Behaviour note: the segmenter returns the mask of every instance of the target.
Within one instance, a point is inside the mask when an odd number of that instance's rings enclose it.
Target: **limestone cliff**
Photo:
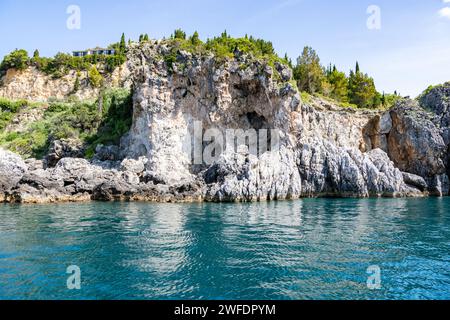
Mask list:
[[[0,176],[13,175],[12,183],[2,183],[4,200],[11,202],[39,202],[88,200],[207,201],[257,201],[291,199],[320,196],[347,197],[447,195],[449,170],[448,89],[437,88],[421,99],[422,106],[417,102],[406,100],[387,112],[345,109],[323,99],[313,98],[309,101],[303,101],[292,79],[292,73],[289,67],[276,63],[272,65],[244,54],[237,54],[236,58],[223,61],[211,54],[193,54],[183,51],[177,53],[176,61],[169,67],[162,57],[169,49],[163,41],[132,46],[128,50],[128,62],[121,70],[133,87],[133,124],[129,133],[123,137],[120,146],[99,147],[93,161],[65,158],[51,166],[35,160],[29,160],[25,167],[8,152],[1,152]],[[196,139],[195,131],[200,126],[202,137],[212,129],[224,139],[230,129],[260,132],[277,132],[279,136],[268,135],[269,145],[275,146],[255,155],[234,140],[230,148],[216,152],[213,163],[195,162],[195,151],[200,145],[203,151],[208,142]],[[55,88],[41,91],[40,77],[29,70],[23,75],[27,80],[10,79],[0,90],[2,96],[36,99],[60,95]],[[14,91],[18,83],[33,83],[40,83],[35,91],[28,85],[21,85],[22,90]],[[95,96],[96,92],[90,91],[85,96]],[[114,85],[122,85],[118,80]]]
[[[77,77],[77,71],[71,71],[66,75],[59,78],[55,78],[40,71],[34,67],[30,67],[22,71],[18,71],[11,68],[1,80],[0,85],[0,97],[12,99],[25,99],[31,101],[36,101],[45,102],[51,99],[55,99],[62,100],[67,98],[73,96],[81,100],[93,99],[97,98],[102,88],[95,88],[89,84],[88,72],[84,71],[78,73],[79,88],[75,89],[75,84]],[[116,68],[112,73],[107,73],[105,81],[106,87],[125,87],[130,85],[128,69],[124,66]]]

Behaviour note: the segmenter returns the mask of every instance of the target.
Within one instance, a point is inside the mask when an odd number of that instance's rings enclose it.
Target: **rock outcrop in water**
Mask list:
[[[447,195],[449,187],[449,112],[450,84],[435,88],[422,97],[420,103],[406,99],[387,112],[345,109],[314,97],[311,102],[302,101],[296,88],[292,83],[292,71],[287,67],[278,63],[272,68],[265,63],[246,55],[222,62],[212,55],[197,56],[183,51],[178,52],[177,60],[170,69],[161,57],[168,49],[162,42],[130,46],[127,65],[121,68],[133,84],[134,96],[133,126],[130,132],[122,138],[121,146],[99,146],[92,161],[81,159],[79,146],[58,142],[54,143],[45,161],[30,160],[26,163],[9,152],[0,151],[0,188],[6,202],[47,202],[97,200],[188,201],[258,201],[291,199],[320,196],[339,197],[397,197],[406,196]],[[267,134],[269,147],[259,154],[253,154],[233,140],[232,147],[214,155],[216,160],[211,163],[192,161],[197,146],[205,147],[210,141],[198,141],[194,132],[199,126],[202,136],[213,128],[224,140],[229,129],[260,132],[278,132],[278,137]],[[30,97],[25,87],[22,97]],[[2,89],[1,93],[6,96],[10,89]]]

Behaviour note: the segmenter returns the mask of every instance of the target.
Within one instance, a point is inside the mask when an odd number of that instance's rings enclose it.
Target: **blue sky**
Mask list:
[[[178,26],[190,33],[197,30],[203,39],[218,35],[225,29],[234,36],[252,35],[272,41],[279,54],[286,53],[295,60],[305,45],[311,45],[319,54],[323,64],[333,63],[346,72],[354,66],[356,60],[360,61],[361,69],[373,76],[380,91],[392,92],[397,89],[401,94],[415,96],[429,85],[450,81],[450,0],[252,0],[218,0],[214,1],[198,0],[183,1],[167,0],[130,0],[124,1],[90,0],[43,0],[39,1],[19,0],[0,0],[0,57],[17,48],[23,48],[32,53],[35,48],[39,49],[42,55],[53,55],[59,51],[68,52],[118,41],[122,32],[135,40],[142,33],[148,33],[152,39],[167,36]],[[81,10],[81,30],[70,30],[65,26],[69,16],[66,12],[68,5],[78,5]],[[368,5],[377,5],[381,11],[381,30],[371,30],[366,27]]]

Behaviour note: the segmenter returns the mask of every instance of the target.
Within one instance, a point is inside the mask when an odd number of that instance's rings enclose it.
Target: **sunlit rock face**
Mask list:
[[[309,103],[302,103],[297,89],[289,82],[292,76],[284,66],[277,66],[279,73],[285,75],[284,79],[277,79],[272,68],[257,60],[242,56],[224,63],[218,63],[214,56],[196,56],[186,52],[179,52],[171,73],[158,57],[166,48],[156,45],[146,45],[130,49],[129,69],[137,75],[135,90],[134,125],[129,135],[124,138],[125,154],[133,156],[147,156],[149,160],[147,169],[165,182],[200,180],[205,186],[205,199],[213,201],[257,201],[319,196],[354,196],[359,197],[420,195],[421,191],[404,183],[402,173],[382,150],[366,146],[363,129],[373,118],[382,116],[380,112],[346,110],[317,98]],[[238,151],[224,152],[214,164],[191,164],[190,154],[186,152],[186,133],[192,134],[195,122],[200,122],[204,131],[213,127],[224,135],[227,129],[277,129],[280,133],[279,149],[256,155]]]
[[[193,54],[178,50],[175,62],[169,67],[162,57],[170,50],[162,41],[129,46],[127,62],[118,78],[126,80],[133,90],[133,123],[130,132],[123,137],[119,146],[99,146],[92,160],[66,158],[60,151],[68,148],[53,148],[53,163],[47,167],[32,161],[27,164],[23,175],[7,189],[1,189],[7,202],[44,202],[98,200],[186,202],[193,201],[257,201],[295,199],[303,197],[398,197],[448,194],[448,135],[446,89],[425,99],[422,105],[406,99],[387,112],[345,109],[319,98],[303,101],[292,79],[292,72],[288,67],[277,63],[271,67],[265,62],[246,55],[239,55],[233,59],[222,60],[211,54]],[[257,143],[260,152],[252,153],[250,148],[242,147],[251,140],[226,139],[230,130],[257,133],[266,132],[266,148],[261,148],[262,140]],[[204,152],[218,141],[222,141],[222,147],[214,149],[214,156],[208,162]],[[214,139],[206,139],[210,132],[215,132]],[[34,76],[25,72],[27,79]]]
[[[6,151],[0,148],[0,191],[6,191],[16,186],[26,172],[27,171],[27,167],[24,161],[18,156],[8,151]]]
[[[179,52],[178,61],[169,72],[165,63],[159,57],[166,47],[147,45],[130,49],[129,69],[134,71],[136,78],[134,93],[134,118],[132,130],[122,143],[126,147],[124,153],[129,156],[145,156],[149,157],[148,170],[154,172],[168,183],[181,180],[190,181],[197,178],[194,173],[208,168],[198,163],[194,166],[186,149],[194,149],[193,140],[189,141],[188,136],[194,137],[194,125],[201,125],[201,134],[210,129],[215,129],[225,136],[227,129],[255,130],[264,129],[277,129],[286,133],[289,129],[292,111],[300,106],[300,98],[298,93],[289,82],[278,82],[273,79],[273,69],[256,60],[235,60],[219,63],[214,56],[195,56],[185,52]],[[285,144],[290,144],[289,137],[285,134],[283,138]]]
[[[22,99],[39,102],[46,102],[50,99],[62,100],[71,97],[75,97],[81,100],[85,100],[96,99],[100,93],[101,89],[92,87],[89,83],[88,71],[79,72],[71,71],[66,75],[59,78],[55,78],[40,71],[34,67],[30,67],[21,71],[10,69],[0,80],[0,97],[17,100]],[[131,84],[129,72],[125,65],[115,69],[112,73],[105,75],[105,88],[112,87],[129,87]],[[78,74],[79,88],[75,90],[75,84]]]

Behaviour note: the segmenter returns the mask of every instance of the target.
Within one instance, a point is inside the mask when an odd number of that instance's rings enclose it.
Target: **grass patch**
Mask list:
[[[313,100],[311,95],[308,93],[304,91],[302,91],[301,94],[301,98],[303,103],[312,104]]]

